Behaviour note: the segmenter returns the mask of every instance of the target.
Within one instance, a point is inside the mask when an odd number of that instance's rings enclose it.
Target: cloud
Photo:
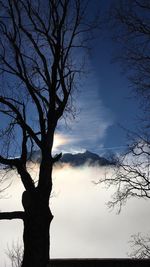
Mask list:
[[[54,152],[58,150],[60,148],[66,146],[66,145],[71,143],[72,139],[67,137],[67,136],[64,135],[60,133],[56,133],[54,136],[53,150]]]
[[[92,180],[97,179],[105,174],[106,169],[103,167],[89,167],[85,166],[80,168],[75,168],[67,166],[62,169],[55,169],[53,176],[53,185],[54,195],[50,200],[52,210],[54,217],[51,227],[51,257],[55,258],[76,257],[125,257],[128,250],[128,240],[130,239],[130,235],[139,232],[148,233],[149,229],[149,215],[147,211],[149,210],[149,202],[135,199],[130,200],[123,209],[120,215],[116,215],[115,212],[109,212],[105,203],[109,200],[112,193],[112,190],[107,191],[100,185],[93,185]],[[1,239],[0,254],[1,262],[4,266],[5,251],[7,244],[11,246],[13,240],[16,241],[23,238],[22,237],[23,224],[18,220],[12,221],[0,221]],[[11,198],[1,200],[0,204],[0,208],[2,211],[19,210],[21,209],[21,194],[24,190],[20,182],[19,178],[15,176],[12,171],[9,175],[13,178],[14,182],[9,190],[9,194]],[[36,177],[36,169],[34,175]],[[111,169],[109,169],[110,173],[111,175]]]
[[[114,213],[116,212],[109,212],[105,204],[111,198],[112,190],[107,191],[101,186],[94,186],[91,181],[105,174],[105,168],[89,167],[85,166],[82,168],[72,168],[68,167],[61,170],[57,170],[54,175],[54,190],[57,196],[51,199],[51,206],[55,218],[52,224],[51,233],[51,256],[55,258],[60,257],[97,257],[95,258],[104,257],[125,257],[128,250],[128,240],[130,239],[130,235],[138,231],[149,230],[149,225],[147,220],[141,220],[141,213],[143,218],[147,218],[147,214],[148,202],[147,204],[143,201],[134,200],[130,201],[119,216]],[[137,201],[138,201],[139,205],[137,210]],[[111,175],[112,170],[109,170]]]
[[[87,80],[83,81],[84,86],[81,91],[77,94],[76,105],[77,110],[79,110],[79,113],[75,120],[68,122],[67,128],[62,120],[60,123],[58,128],[58,132],[65,136],[64,137],[70,141],[64,145],[59,146],[58,149],[65,150],[71,152],[74,150],[80,151],[82,149],[86,149],[91,150],[96,152],[100,148],[103,146],[103,142],[106,136],[108,128],[113,125],[113,115],[111,111],[103,105],[102,101],[100,97],[100,89],[98,84],[95,79],[92,75],[87,78]]]

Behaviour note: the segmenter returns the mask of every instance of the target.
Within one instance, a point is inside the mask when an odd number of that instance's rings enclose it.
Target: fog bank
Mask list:
[[[127,257],[127,253],[129,250],[129,246],[128,241],[131,235],[138,232],[150,233],[150,228],[149,224],[150,216],[147,210],[149,210],[149,202],[142,200],[129,200],[120,215],[116,215],[115,211],[110,212],[105,203],[111,199],[112,190],[107,190],[101,185],[95,185],[91,182],[104,175],[106,171],[106,167],[90,167],[86,166],[74,168],[67,165],[62,168],[55,168],[53,175],[53,193],[50,202],[51,207],[54,218],[51,225],[51,249],[50,253],[52,258],[74,258],[78,257],[85,258],[89,257],[94,258],[108,258]],[[11,246],[12,241],[22,240],[22,232],[23,226],[21,221],[18,220],[14,221],[0,221],[0,255],[2,267],[3,267],[7,257],[6,256],[4,251],[7,247],[7,245]],[[11,173],[10,176],[13,177],[13,182],[11,186],[7,191],[7,195],[10,198],[0,199],[0,207],[1,211],[5,211],[18,210],[22,209],[21,204],[21,195],[23,190],[19,177]],[[34,174],[36,178],[38,171],[34,166]],[[111,176],[112,170],[108,170]]]

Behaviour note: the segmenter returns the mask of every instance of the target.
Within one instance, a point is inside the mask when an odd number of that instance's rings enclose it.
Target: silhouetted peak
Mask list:
[[[112,162],[98,155],[87,150],[83,153],[79,153],[75,154],[67,153],[63,154],[61,161],[63,163],[68,163],[72,165],[73,166],[78,166],[86,164],[90,166],[97,165],[101,166],[112,165]]]
[[[114,165],[114,163],[112,161],[98,155],[97,154],[87,150],[83,153],[78,153],[74,154],[68,153],[64,153],[61,158],[56,164],[60,164],[65,163],[69,164],[72,166],[81,166],[85,164],[89,165],[87,166],[92,166],[96,165],[101,166]],[[40,163],[41,159],[41,152],[39,151],[33,151],[31,156],[30,154],[28,159],[34,162]]]
[[[96,154],[87,150],[82,154],[85,154],[86,157],[96,158],[95,159],[97,158],[98,160],[100,158],[99,155]]]

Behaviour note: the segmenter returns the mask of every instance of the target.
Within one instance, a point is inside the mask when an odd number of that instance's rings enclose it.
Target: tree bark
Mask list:
[[[26,191],[23,194],[22,202],[25,210],[24,225],[23,241],[24,243],[24,254],[23,258],[22,267],[46,267],[49,262],[50,235],[49,232],[50,228],[50,224],[53,218],[53,216],[50,210],[49,205],[50,204],[43,202],[41,198],[40,200],[40,195],[36,189],[35,192],[30,193]]]

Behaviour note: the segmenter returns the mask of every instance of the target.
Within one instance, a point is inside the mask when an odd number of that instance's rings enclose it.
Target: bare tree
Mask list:
[[[7,249],[6,254],[8,257],[11,263],[11,266],[14,267],[21,267],[23,254],[23,249],[22,247],[18,242],[16,243],[13,242],[11,248],[9,246]]]
[[[5,191],[9,186],[11,183],[7,175],[8,173],[8,171],[6,170],[2,170],[1,168],[0,173],[0,199],[4,197],[5,193]]]
[[[150,199],[150,172],[149,168],[150,158],[150,136],[149,131],[150,121],[149,117],[150,113],[150,18],[150,2],[146,0],[137,1],[139,0],[128,1],[122,0],[120,1],[114,1],[109,14],[111,19],[110,20],[111,28],[113,25],[113,38],[115,42],[118,42],[117,47],[117,58],[123,67],[127,74],[135,96],[139,101],[140,106],[138,120],[139,124],[135,132],[128,131],[129,142],[126,152],[118,158],[115,174],[111,177],[106,176],[105,178],[100,179],[100,182],[105,182],[108,186],[115,185],[116,191],[111,201],[108,203],[110,207],[118,206],[120,211],[123,204],[125,204],[127,199],[133,197]]]
[[[128,147],[122,155],[118,157],[117,163],[113,175],[108,177],[108,174],[103,178],[101,178],[99,182],[105,183],[109,187],[114,186],[115,193],[113,194],[112,199],[107,203],[110,208],[118,207],[118,213],[129,198],[139,198],[150,199],[150,131],[149,133],[150,125],[150,47],[150,0],[135,0],[131,1],[127,0],[122,0],[120,1],[112,1],[112,5],[109,14],[109,22],[111,26],[113,36],[113,40],[117,43],[117,51],[115,59],[120,63],[129,80],[129,83],[136,98],[139,102],[138,127],[134,133],[127,129],[128,141],[129,139]],[[131,242],[133,250],[129,256],[139,258],[150,258],[150,248],[149,237],[145,237],[139,234],[132,236]]]
[[[24,251],[22,267],[46,267],[49,261],[49,247],[50,243],[49,232],[50,224],[53,218],[49,205],[49,200],[52,189],[52,174],[53,164],[61,158],[61,154],[53,157],[52,152],[54,134],[58,122],[65,112],[72,113],[72,102],[71,96],[78,83],[82,69],[82,58],[83,48],[87,47],[88,41],[93,38],[93,31],[96,25],[95,21],[91,22],[86,18],[86,5],[84,1],[76,0],[47,0],[43,1],[21,0],[0,0],[0,72],[1,76],[0,101],[1,131],[0,146],[1,144],[0,164],[5,165],[16,170],[24,186],[25,190],[22,196],[22,204],[25,211],[3,212],[0,213],[0,220],[13,219],[19,219],[23,220],[24,226],[23,238],[24,246]],[[27,163],[28,159],[32,153],[33,149],[39,149],[41,152],[41,161],[39,169],[39,175],[37,184],[36,185],[27,167]]]
[[[101,177],[98,183],[105,183],[109,187],[114,186],[114,193],[111,199],[108,203],[108,208],[117,208],[117,212],[120,213],[122,206],[127,203],[125,202],[129,199],[133,197],[138,198],[150,199],[150,150],[149,143],[143,144],[140,137],[139,143],[136,138],[135,143],[130,144],[128,150],[122,155],[118,156],[118,159],[116,159],[116,164],[114,168],[113,174],[105,175],[105,177]]]
[[[135,235],[130,236],[132,237],[131,238],[130,242],[132,251],[129,255],[131,258],[146,259],[150,259],[150,237],[148,236],[144,236],[139,233]]]
[[[146,112],[147,116],[145,114],[144,118],[145,126],[149,125],[150,99],[150,89],[149,91],[150,83],[150,40],[149,36],[150,32],[150,23],[149,19],[150,9],[150,2],[147,0],[138,0],[128,1],[122,0],[118,2],[114,0],[110,11],[110,22],[113,29],[113,38],[116,43],[118,43],[116,57],[119,61],[127,74],[130,82],[130,86],[133,86],[135,96],[137,96],[140,103],[140,108]],[[146,124],[146,117],[148,121]]]

